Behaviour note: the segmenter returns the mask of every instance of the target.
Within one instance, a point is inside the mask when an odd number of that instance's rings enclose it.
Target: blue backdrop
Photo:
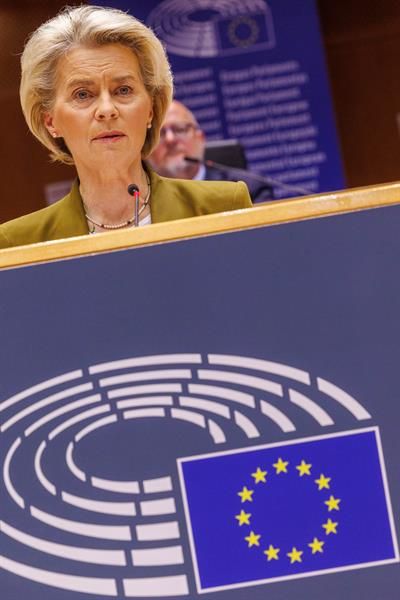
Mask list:
[[[124,9],[151,26],[166,46],[175,76],[175,95],[192,109],[209,139],[238,138],[245,148],[250,169],[288,184],[302,186],[312,193],[344,188],[344,181],[316,5],[315,0],[250,0],[245,3],[240,0],[217,2],[210,0],[198,0],[195,4],[185,0],[151,0],[145,1],[119,0],[102,0],[95,3]],[[279,198],[289,195],[286,189],[276,187],[275,196]]]

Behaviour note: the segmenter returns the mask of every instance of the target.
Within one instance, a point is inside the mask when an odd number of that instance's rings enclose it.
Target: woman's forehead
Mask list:
[[[56,83],[63,81],[73,79],[96,79],[106,76],[118,78],[122,79],[130,76],[141,81],[141,73],[138,59],[132,50],[125,46],[118,44],[110,44],[106,45],[92,47],[80,46],[76,46],[72,48],[61,57],[57,65],[57,72]]]

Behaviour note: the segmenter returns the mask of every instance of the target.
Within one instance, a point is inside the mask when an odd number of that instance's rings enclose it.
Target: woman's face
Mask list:
[[[152,118],[152,103],[142,81],[137,58],[129,48],[118,44],[94,47],[78,47],[71,50],[59,60],[56,75],[56,90],[53,108],[45,116],[45,124],[50,134],[64,138],[77,166],[94,169],[112,165],[127,168],[141,159],[141,150],[145,140],[147,128]]]

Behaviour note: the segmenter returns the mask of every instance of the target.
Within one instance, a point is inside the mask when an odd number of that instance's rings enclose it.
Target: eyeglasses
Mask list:
[[[198,129],[198,126],[192,123],[181,123],[179,124],[175,124],[168,126],[163,126],[160,131],[160,140],[164,140],[168,132],[168,131],[172,133],[176,139],[181,140],[187,139],[193,132]]]

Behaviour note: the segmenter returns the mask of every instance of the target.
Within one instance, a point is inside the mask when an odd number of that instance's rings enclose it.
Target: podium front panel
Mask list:
[[[229,600],[362,598],[368,600],[396,598],[400,584],[398,543],[400,486],[399,389],[399,206],[394,206],[311,220],[207,236],[10,269],[0,271],[0,457],[0,591],[3,599],[82,600],[89,598],[197,598]]]

